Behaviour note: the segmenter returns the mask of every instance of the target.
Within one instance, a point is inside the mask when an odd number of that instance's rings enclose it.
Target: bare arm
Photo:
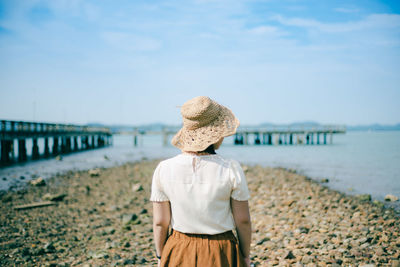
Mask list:
[[[153,202],[153,229],[154,239],[156,250],[157,255],[160,256],[164,247],[167,237],[171,217],[170,204],[169,200],[164,202]]]
[[[251,238],[251,222],[248,201],[238,201],[231,198],[231,204],[232,212],[235,223],[239,241],[239,246],[241,251],[243,255],[246,259],[246,262],[249,262],[249,258]]]

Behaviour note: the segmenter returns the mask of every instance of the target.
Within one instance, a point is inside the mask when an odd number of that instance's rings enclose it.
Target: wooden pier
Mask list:
[[[18,121],[0,120],[0,166],[9,165],[18,162],[23,162],[28,160],[27,145],[27,141],[31,139],[32,147],[30,155],[30,159],[35,160],[42,158],[46,158],[62,154],[103,147],[112,144],[112,135],[110,129],[106,128],[60,124],[55,124]],[[43,143],[41,154],[39,150],[39,141]]]
[[[284,127],[258,128],[243,128],[238,130],[234,137],[234,145],[251,145],[250,138],[252,136],[254,146],[255,145],[320,145],[332,144],[334,134],[342,134],[346,133],[346,127],[339,125],[325,125],[327,126],[311,127]]]
[[[346,127],[341,125],[323,125],[325,126],[311,127],[280,127],[282,126],[264,128],[258,127],[239,127],[234,137],[233,145],[252,145],[250,144],[259,145],[321,145],[332,144],[334,134],[342,134],[346,133]],[[164,146],[168,145],[170,137],[176,134],[179,129],[175,128],[165,128],[161,131],[148,131],[137,129],[130,131],[119,132],[118,134],[133,135],[133,140],[134,146],[138,146],[142,137],[148,135],[160,135],[162,138],[162,142]]]

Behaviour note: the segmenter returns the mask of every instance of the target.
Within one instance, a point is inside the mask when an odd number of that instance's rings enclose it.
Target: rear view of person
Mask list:
[[[210,267],[251,266],[249,257],[251,236],[251,226],[248,200],[250,196],[245,176],[240,165],[236,160],[223,158],[215,152],[223,142],[224,137],[233,135],[239,125],[239,121],[230,110],[207,97],[201,96],[187,101],[181,108],[183,126],[172,140],[172,144],[180,149],[182,153],[172,158],[160,162],[155,171],[153,176],[151,198],[153,205],[153,228],[158,266]],[[169,225],[172,229],[172,234],[168,236]],[[238,238],[232,233],[236,230]]]

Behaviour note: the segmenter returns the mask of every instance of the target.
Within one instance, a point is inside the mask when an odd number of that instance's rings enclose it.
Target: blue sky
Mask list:
[[[263,122],[284,123],[311,120],[323,123],[358,124],[380,123],[391,124],[400,122],[400,1],[349,0],[343,1],[300,0],[176,1],[33,0],[15,1],[0,0],[0,118],[6,119],[77,123],[98,122],[110,124],[137,124],[157,122],[180,124],[179,106],[192,97],[206,95],[231,108],[243,124],[254,124]]]

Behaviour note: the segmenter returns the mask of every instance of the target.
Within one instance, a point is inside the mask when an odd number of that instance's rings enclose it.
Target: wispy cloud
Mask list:
[[[303,28],[321,31],[322,32],[329,32],[333,33],[338,32],[347,32],[364,30],[375,29],[391,29],[400,30],[400,15],[396,14],[371,14],[361,20],[347,22],[329,23],[325,23],[314,19],[302,18],[290,18],[278,15],[271,17],[271,19],[278,22],[283,25]]]
[[[116,48],[120,49],[136,51],[153,51],[157,50],[161,48],[161,42],[155,39],[147,37],[142,36],[138,36],[134,34],[130,34],[125,32],[105,32],[101,34],[101,35],[106,42]]]
[[[286,32],[277,27],[273,26],[266,25],[262,26],[258,26],[250,29],[249,32],[253,34],[262,35],[274,36],[277,37],[286,35]]]
[[[338,12],[345,13],[357,13],[361,10],[358,8],[351,8],[340,7],[333,9]]]

